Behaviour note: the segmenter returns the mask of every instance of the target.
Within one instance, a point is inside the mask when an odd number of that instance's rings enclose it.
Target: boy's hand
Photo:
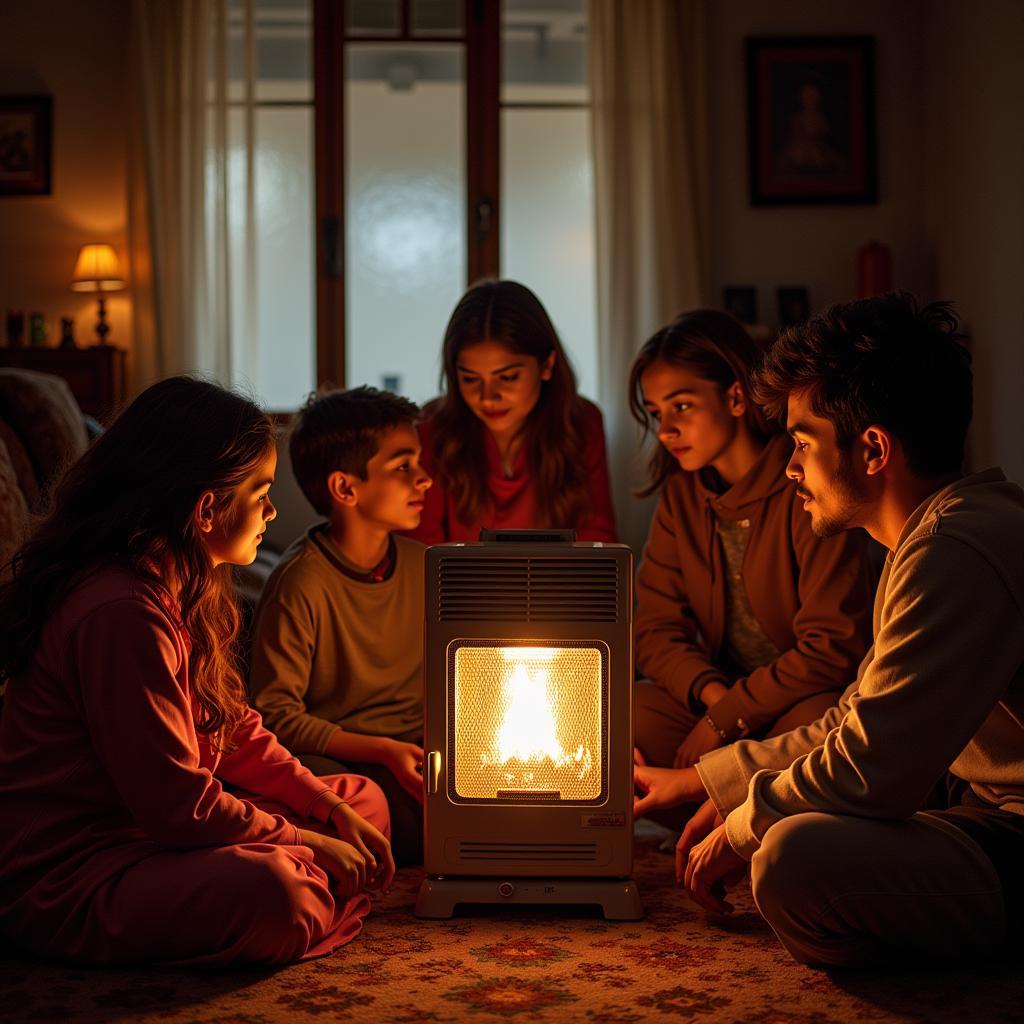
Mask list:
[[[311,849],[315,864],[335,880],[335,886],[342,897],[350,898],[367,887],[367,862],[365,857],[350,843],[310,830],[299,829],[299,834],[303,844]]]
[[[424,753],[421,747],[416,744],[392,740],[386,742],[383,762],[404,789],[422,803],[423,797],[423,767]]]
[[[380,888],[382,892],[387,892],[396,870],[389,840],[377,829],[348,805],[341,801],[332,809],[328,820],[346,845],[350,845],[363,857],[366,867],[366,886]]]

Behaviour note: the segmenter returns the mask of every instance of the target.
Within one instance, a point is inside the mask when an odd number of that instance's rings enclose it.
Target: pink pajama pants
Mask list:
[[[19,908],[20,927],[15,928],[19,944],[43,956],[97,965],[154,964],[212,967],[245,963],[280,964],[325,954],[356,937],[371,903],[365,892],[346,900],[336,895],[331,880],[314,862],[308,847],[255,843],[178,851],[156,846],[131,866],[104,881],[92,894],[43,882],[27,895],[27,904]],[[377,784],[359,775],[336,775],[321,779],[362,816],[386,835],[390,834],[387,802]],[[281,814],[302,828],[330,831],[317,823],[300,821],[278,804],[247,797],[267,811]]]

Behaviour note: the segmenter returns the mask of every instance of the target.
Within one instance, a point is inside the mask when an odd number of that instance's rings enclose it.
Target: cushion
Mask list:
[[[20,439],[12,426],[0,417],[0,442],[6,445],[7,455],[29,509],[38,512],[41,497],[32,461]]]
[[[21,544],[28,521],[28,508],[13,465],[9,456],[6,444],[0,438],[0,575],[15,552]]]
[[[0,370],[0,417],[7,421],[17,434],[32,461],[37,481],[41,490],[47,490],[52,480],[64,465],[78,458],[87,447],[87,439],[79,408],[66,382],[61,378],[26,370],[6,368]]]

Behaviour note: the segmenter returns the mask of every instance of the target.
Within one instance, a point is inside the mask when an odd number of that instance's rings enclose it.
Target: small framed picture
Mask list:
[[[757,323],[757,292],[754,286],[725,286],[723,290],[723,303],[725,310],[742,323],[748,325]]]
[[[838,36],[834,37],[753,37],[746,40],[748,87],[748,128],[751,204],[756,205],[791,204],[849,204],[877,202],[874,64],[874,37],[865,36]]]
[[[807,320],[810,315],[810,308],[808,290],[804,287],[781,287],[777,289],[779,320],[780,327],[786,327],[801,323]]]
[[[48,96],[0,96],[0,195],[49,195],[51,190],[52,98]]]

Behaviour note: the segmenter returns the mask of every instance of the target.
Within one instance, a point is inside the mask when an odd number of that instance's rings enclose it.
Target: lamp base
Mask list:
[[[106,320],[106,300],[102,293],[98,293],[97,297],[98,301],[98,321],[96,327],[96,332],[98,339],[97,344],[105,347],[108,343],[106,339],[110,331],[110,327]]]

